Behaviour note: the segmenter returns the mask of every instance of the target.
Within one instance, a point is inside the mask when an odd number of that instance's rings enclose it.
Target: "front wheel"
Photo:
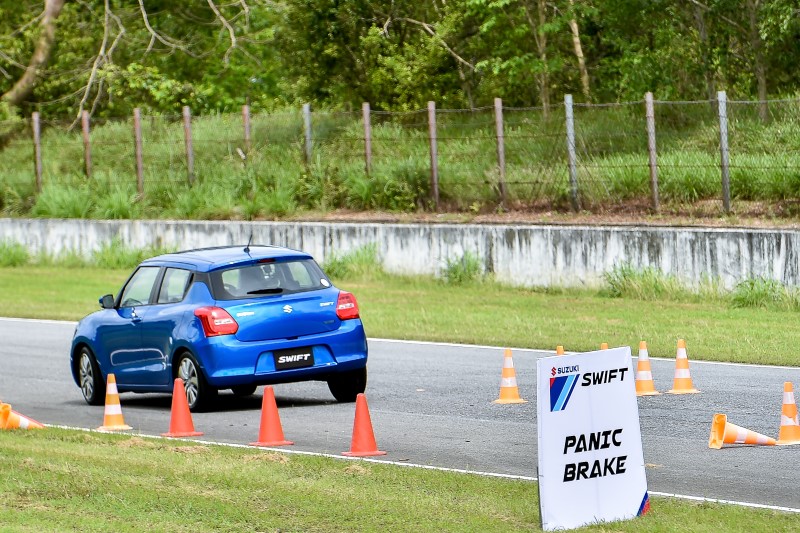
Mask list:
[[[217,390],[208,384],[194,357],[188,353],[184,353],[179,358],[177,368],[177,377],[183,379],[185,391],[188,406],[191,412],[196,412],[202,411],[208,408],[217,394]]]
[[[330,377],[327,382],[330,391],[334,397],[339,402],[355,402],[357,395],[365,391],[367,380],[367,370],[365,366],[364,368],[338,373]]]
[[[98,365],[92,351],[87,347],[83,347],[80,352],[78,363],[78,376],[82,394],[86,402],[90,405],[103,405],[105,401],[106,385],[104,381]]]

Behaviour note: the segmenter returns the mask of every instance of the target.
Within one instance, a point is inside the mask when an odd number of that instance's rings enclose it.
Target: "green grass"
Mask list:
[[[784,303],[768,307],[735,307],[729,299],[673,289],[672,299],[650,301],[627,297],[610,298],[607,294],[608,288],[599,291],[551,289],[541,290],[508,287],[487,280],[460,284],[446,283],[432,278],[389,276],[372,266],[366,251],[341,260],[371,273],[362,278],[347,273],[334,282],[357,295],[367,334],[372,337],[422,340],[545,349],[563,345],[567,351],[587,351],[597,349],[602,341],[614,346],[637,346],[640,340],[647,341],[651,356],[674,357],[678,338],[686,339],[691,359],[797,366],[794,334],[785,324],[798,316]],[[130,268],[110,269],[28,265],[24,268],[0,268],[0,316],[77,320],[98,308],[97,299],[104,294],[117,292],[129,274]],[[761,302],[755,295],[750,300]]]
[[[113,219],[124,218],[255,219],[290,217],[307,211],[324,212],[334,209],[377,210],[400,212],[432,210],[427,112],[373,115],[373,155],[370,175],[365,171],[363,129],[360,112],[315,112],[312,118],[313,154],[310,162],[304,160],[303,118],[297,109],[252,116],[252,145],[245,145],[240,114],[194,117],[192,127],[195,152],[194,180],[190,186],[180,117],[148,116],[142,119],[144,192],[138,195],[130,118],[96,122],[91,133],[93,177],[84,177],[82,137],[63,123],[49,123],[42,136],[43,190],[36,196],[31,141],[23,130],[0,150],[0,215]],[[606,211],[625,205],[644,210],[651,202],[644,106],[636,104],[576,108],[577,180],[581,204],[587,210]],[[734,200],[772,203],[780,215],[797,216],[791,201],[800,198],[800,157],[794,149],[800,141],[795,102],[771,105],[773,116],[768,124],[733,104],[729,112],[731,193]],[[659,186],[664,212],[691,212],[709,200],[721,198],[717,119],[707,102],[687,105],[658,104],[657,111]],[[505,115],[507,209],[571,209],[563,110],[555,110],[547,120],[536,109],[507,109]],[[437,117],[440,210],[475,213],[501,210],[493,111],[487,109],[468,112],[440,112]]]
[[[239,449],[121,435],[110,435],[49,428],[41,431],[0,432],[3,467],[0,471],[2,531],[297,531],[320,532],[366,531],[469,531],[482,532],[539,531],[538,489],[536,483],[317,457],[299,456],[253,449]],[[707,532],[796,531],[797,515],[718,504],[689,502],[653,497],[651,513],[630,521],[586,527],[577,531],[630,532]]]

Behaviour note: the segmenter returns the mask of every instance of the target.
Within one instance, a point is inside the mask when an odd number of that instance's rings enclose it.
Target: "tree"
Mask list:
[[[277,63],[270,48],[264,45],[272,39],[278,6],[266,0],[244,0],[223,4],[213,0],[190,0],[179,2],[164,0],[138,0],[132,3],[107,0],[85,0],[81,2],[20,0],[20,8],[10,9],[6,20],[0,23],[0,48],[10,51],[0,55],[0,68],[5,75],[0,86],[3,101],[22,109],[45,107],[57,114],[78,115],[85,107],[102,114],[126,113],[137,104],[160,112],[177,110],[183,104],[191,104],[200,110],[226,110],[242,104],[249,96],[267,107],[277,96]],[[40,13],[32,18],[26,15],[38,5],[42,7]]]

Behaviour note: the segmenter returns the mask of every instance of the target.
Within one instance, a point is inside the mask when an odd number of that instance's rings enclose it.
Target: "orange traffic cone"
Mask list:
[[[563,346],[562,345],[558,345],[556,348],[556,355],[559,356],[565,355],[565,351]]]
[[[636,375],[635,380],[636,392],[637,396],[661,395],[655,389],[646,341],[640,341]]]
[[[492,403],[505,404],[527,403],[527,400],[522,399],[519,394],[513,362],[511,349],[506,348],[504,354],[504,362],[501,375],[501,382],[499,398]]]
[[[0,430],[4,429],[8,430],[13,429],[41,429],[45,426],[39,422],[20,414],[12,410],[10,405],[4,403],[0,405]]]
[[[608,350],[609,348],[609,347],[608,343],[604,342],[602,344],[601,342],[600,349],[603,350]]]
[[[800,444],[800,424],[798,420],[798,411],[793,392],[793,386],[791,382],[784,382],[784,388],[781,421],[777,444],[781,445]]]
[[[364,393],[357,394],[354,425],[353,430],[350,451],[342,453],[346,456],[359,457],[386,455],[387,451],[379,451],[377,448],[366,398]]]
[[[724,444],[738,444],[767,445],[771,446],[776,444],[776,440],[766,436],[727,422],[727,416],[724,414],[715,414],[712,421],[712,425],[709,440],[709,448],[716,449],[721,449]]]
[[[112,431],[129,430],[133,428],[125,424],[121,408],[119,395],[114,374],[109,372],[107,382],[103,425],[98,428],[99,431]]]
[[[295,443],[285,439],[274,395],[274,389],[270,386],[265,387],[262,402],[262,410],[259,434],[257,442],[251,442],[250,445],[268,447],[287,445],[291,445]]]
[[[161,434],[162,436],[169,437],[186,437],[203,435],[203,433],[195,431],[186,396],[184,384],[182,378],[176,378],[174,382],[174,387],[172,399],[171,416],[169,432]]]
[[[687,357],[685,341],[679,338],[677,346],[676,362],[673,387],[667,392],[671,394],[682,394],[699,393],[700,391],[694,388],[689,369],[689,362]]]

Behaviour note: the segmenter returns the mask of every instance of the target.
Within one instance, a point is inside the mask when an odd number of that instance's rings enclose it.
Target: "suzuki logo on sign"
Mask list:
[[[290,305],[286,305],[283,307],[283,311],[286,313],[290,313],[294,310],[293,309]]]

